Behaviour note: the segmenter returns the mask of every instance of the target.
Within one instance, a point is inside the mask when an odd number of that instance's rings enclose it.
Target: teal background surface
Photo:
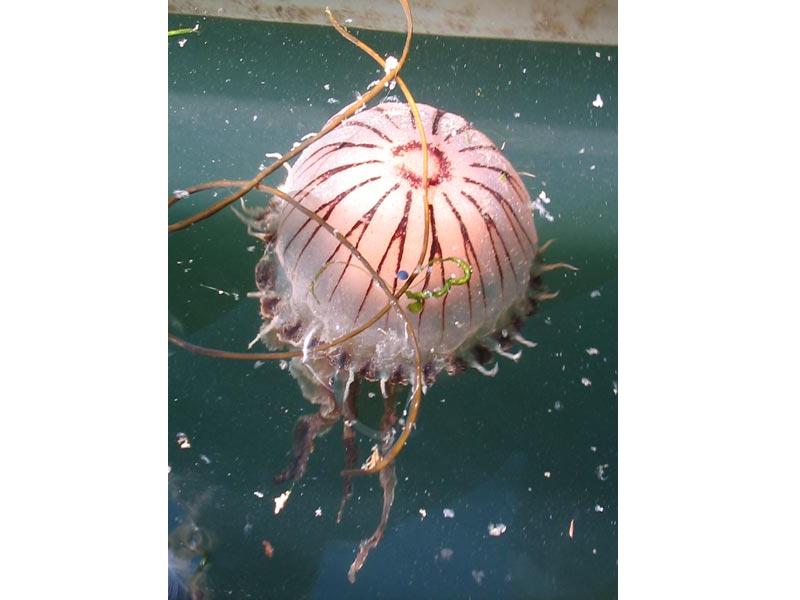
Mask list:
[[[539,343],[517,363],[503,359],[497,376],[489,379],[473,371],[454,377],[442,376],[425,396],[417,428],[397,462],[398,489],[386,535],[351,586],[345,577],[360,540],[371,534],[378,520],[382,496],[376,478],[359,479],[342,524],[334,523],[343,488],[339,474],[343,464],[340,426],[317,441],[305,479],[297,484],[284,510],[275,516],[272,499],[285,490],[270,481],[285,465],[295,419],[310,410],[292,377],[276,363],[257,365],[201,357],[169,347],[169,476],[171,549],[190,559],[184,570],[194,575],[206,598],[614,598],[617,590],[617,48],[416,36],[403,76],[418,100],[464,116],[499,145],[516,168],[537,175],[525,180],[532,198],[545,190],[553,221],[534,215],[540,240],[557,239],[547,256],[579,266],[578,273],[554,272],[545,281],[561,293],[525,325],[524,336]],[[170,16],[169,28],[200,26],[200,33],[169,40],[169,191],[220,178],[249,179],[269,160],[264,153],[287,151],[296,140],[319,127],[383,72],[330,28]],[[228,209],[186,231],[169,237],[169,318],[172,331],[198,344],[242,350],[257,333],[260,320],[256,301],[247,299],[261,247]],[[353,30],[382,54],[400,56],[403,35]],[[213,202],[211,192],[189,198],[169,211],[172,223]],[[366,420],[376,422],[381,408],[367,397],[368,386],[359,399]],[[489,523],[505,523],[503,536],[490,537]],[[269,540],[276,551],[271,559],[264,555],[262,540]],[[191,448],[178,447],[178,432],[187,435]],[[286,173],[280,172],[268,180],[277,185]],[[264,196],[250,195],[249,203],[264,202]],[[454,518],[443,517],[445,507],[454,510]],[[599,93],[603,107],[591,104]],[[361,439],[362,459],[369,445]]]

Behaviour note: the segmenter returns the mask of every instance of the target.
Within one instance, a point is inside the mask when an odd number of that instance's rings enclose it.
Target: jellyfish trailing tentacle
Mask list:
[[[340,412],[333,397],[334,391],[317,380],[310,368],[296,357],[290,363],[289,370],[299,383],[303,396],[311,403],[319,406],[319,410],[315,413],[301,416],[296,422],[293,435],[293,444],[288,465],[283,471],[274,477],[274,483],[278,484],[288,481],[297,481],[304,475],[310,456],[313,451],[315,438],[329,430],[340,419]]]
[[[358,459],[358,449],[354,424],[358,418],[357,397],[360,386],[360,379],[354,378],[346,387],[341,409],[343,418],[343,441],[346,469],[355,469]],[[341,503],[336,519],[337,524],[342,521],[347,502],[352,495],[352,481],[350,477],[343,477],[343,491]]]
[[[358,572],[363,566],[371,550],[378,545],[385,531],[388,522],[388,518],[394,501],[396,482],[397,482],[394,463],[390,463],[379,472],[379,480],[383,493],[383,500],[380,521],[374,533],[368,538],[361,541],[357,554],[348,571],[348,580],[354,584]],[[395,413],[396,399],[399,386],[389,384],[387,394],[384,400],[384,412],[380,426],[380,430],[383,437],[380,452],[384,454],[389,451],[394,441],[394,426],[397,420]],[[374,457],[378,453],[372,453]]]

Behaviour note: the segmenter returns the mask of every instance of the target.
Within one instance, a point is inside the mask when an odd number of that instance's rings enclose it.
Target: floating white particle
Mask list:
[[[199,457],[205,464],[209,464],[212,462],[210,458],[203,454],[200,454]]]
[[[171,466],[168,465],[168,473],[172,472],[171,471]]]
[[[185,38],[181,38],[183,39],[178,40],[178,43],[179,47],[183,48],[187,42],[188,40]]]
[[[599,58],[601,57],[601,53],[598,51],[596,51],[595,54],[596,57]]]
[[[549,471],[545,471],[544,473],[544,477],[546,478],[550,478],[551,476],[551,472]]]
[[[455,514],[455,513],[452,509],[448,508],[444,508],[443,510],[443,514],[444,518],[454,518]]]
[[[384,68],[385,73],[388,74],[392,71],[396,69],[399,63],[398,59],[391,55],[386,58]]]
[[[607,479],[607,475],[605,471],[609,466],[609,464],[601,464],[596,467],[595,471],[596,475],[599,480],[604,481]]]
[[[329,91],[331,86],[330,83],[327,83],[323,85],[323,89],[326,89],[324,90]]]
[[[315,511],[314,513],[317,518],[322,516],[322,511],[321,507],[318,507]]]
[[[596,169],[596,165],[592,164],[589,168],[591,171],[592,169],[592,171]]]
[[[590,446],[590,450],[593,452],[596,452],[597,451],[597,447],[595,446]]]
[[[185,190],[179,189],[180,190],[175,190],[174,189],[173,194],[176,199],[181,199],[185,198],[189,196],[189,192]]]
[[[481,585],[484,577],[485,577],[485,572],[481,570],[473,570],[472,569],[471,574],[473,578],[478,585]]]
[[[427,515],[427,513],[426,509],[422,508],[420,508],[418,512],[423,520]]]
[[[600,95],[601,94],[597,94],[595,100],[591,104],[597,108],[602,108],[603,106],[603,101]]]
[[[274,514],[278,514],[283,508],[291,493],[291,489],[286,491],[279,496],[273,499],[275,504]]]
[[[595,548],[592,549],[592,554],[595,555],[597,554],[597,549]]]
[[[265,361],[258,360],[257,362],[256,360],[253,366],[254,369],[257,369],[261,367],[265,364],[266,364]]]
[[[577,152],[580,154],[584,154],[585,152],[585,147],[583,147]]]
[[[177,443],[181,449],[187,449],[191,448],[191,444],[187,435],[181,432],[177,433]]]
[[[553,408],[557,411],[558,411],[562,410],[563,406],[562,402],[558,400],[555,400]]]
[[[515,117],[513,118],[520,118],[521,114],[520,112],[515,112],[513,116]]]
[[[598,290],[593,290],[590,294],[590,298],[597,298],[601,296],[601,292]]]
[[[591,386],[591,380],[585,377],[582,377],[581,379],[581,383],[585,386],[587,387]]]
[[[454,553],[453,549],[447,548],[442,548],[439,553],[439,556],[441,559],[446,561],[451,559]]]
[[[527,70],[527,68],[523,68],[522,71],[523,74],[526,74]]]
[[[574,519],[571,519],[570,523],[569,524],[568,534],[570,539],[573,539],[574,535]]]
[[[229,125],[230,123],[228,119],[225,119],[224,121],[226,125]]]
[[[593,356],[600,354],[598,349],[594,347],[590,347],[585,350],[588,355]]]
[[[604,511],[604,507],[598,504],[596,504],[594,508],[595,512],[602,512]]]
[[[490,536],[497,537],[501,535],[505,532],[507,528],[505,524],[501,523],[495,524],[491,522],[488,526],[488,531]]]
[[[246,247],[247,252],[249,252],[251,253],[255,251],[256,247],[255,245],[251,245],[251,246]]]
[[[262,492],[258,491],[254,491],[253,494],[260,499],[264,497],[264,495]]]
[[[331,97],[327,99],[327,103],[330,104],[337,104],[341,102],[338,99]]]
[[[257,121],[258,117],[258,115],[253,115],[252,120],[253,122]]]

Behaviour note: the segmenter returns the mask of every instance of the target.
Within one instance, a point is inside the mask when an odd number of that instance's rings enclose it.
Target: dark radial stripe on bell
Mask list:
[[[345,235],[348,240],[352,234],[360,227],[362,228],[355,243],[352,245],[357,249],[370,224],[373,217],[385,199],[400,187],[400,183],[395,183],[372,207],[361,216]],[[347,261],[340,274],[329,296],[328,301],[330,301],[336,291],[352,261],[353,256],[349,251]],[[342,246],[340,242],[329,257],[323,264],[327,264],[331,261]]]
[[[491,243],[496,263],[500,277],[501,287],[501,293],[504,293],[504,280],[503,269],[501,265],[492,233],[496,235],[503,249],[507,261],[516,282],[518,280],[517,275],[510,257],[505,241],[497,228],[496,224],[490,214],[481,208],[475,198],[462,190],[461,193],[476,209],[481,216]]]
[[[371,159],[364,161],[342,165],[332,168],[322,173],[313,179],[301,189],[292,194],[296,202],[301,203],[317,186],[333,176],[353,168],[369,164],[383,164],[383,161]],[[296,207],[292,206],[283,218],[278,227],[279,231],[283,227],[289,217],[293,214]]]
[[[518,186],[516,179],[512,177],[508,171],[499,167],[477,163],[471,163],[470,166],[473,167],[486,169],[494,171],[500,174],[507,179],[510,183],[520,201],[525,202],[525,198]]]
[[[459,128],[451,132],[445,137],[443,141],[445,142],[449,141],[452,137],[460,135],[468,130],[472,128],[472,124],[468,122]]]
[[[440,120],[445,113],[440,109],[436,109],[435,115],[433,121],[431,130],[433,135],[437,135],[438,131],[438,128]]]
[[[341,201],[346,198],[349,194],[367,184],[377,180],[381,179],[381,176],[375,176],[360,182],[337,195],[334,199],[329,202],[330,206],[322,217],[326,221]],[[303,254],[313,239],[322,228],[321,224],[315,222],[316,227],[306,241],[303,247],[299,253],[295,262],[294,269],[296,269],[298,264],[301,259]],[[311,218],[307,218],[306,222],[303,225],[303,227],[311,221]],[[284,251],[288,250],[288,243]]]
[[[469,151],[482,150],[489,150],[499,152],[495,145],[490,144],[488,145],[479,145],[467,146],[462,148],[457,151],[460,153]]]
[[[392,139],[390,138],[384,133],[379,129],[369,124],[358,121],[344,121],[343,125],[347,126],[360,127],[365,128],[371,131],[380,137],[380,138],[389,143],[394,143]]]
[[[508,220],[517,241],[523,251],[527,255],[533,253],[533,242],[530,238],[521,222],[506,198],[499,192],[481,182],[472,179],[464,176],[464,181],[469,184],[474,185],[484,190],[490,194],[497,200]],[[529,244],[524,244],[517,233],[517,227],[521,230]]]
[[[469,232],[465,225],[461,215],[455,207],[446,193],[443,192],[442,195],[459,224],[461,234],[464,245],[464,250],[465,258],[470,261],[473,267],[477,272],[482,294],[481,295],[484,307],[484,313],[488,310],[482,269],[470,237]],[[467,286],[470,317],[470,323],[472,320],[473,313],[471,288],[472,286],[471,282]]]
[[[408,190],[406,196],[406,201],[403,214],[387,246],[379,263],[374,270],[381,276],[382,267],[395,241],[400,240],[400,245],[398,251],[402,256],[406,237],[408,217],[412,200],[412,191]],[[354,322],[357,323],[359,317],[369,295],[376,281],[370,277],[369,285],[359,306]]]
[[[336,142],[323,145],[307,156],[304,156],[301,164],[295,165],[295,169],[292,177],[297,178],[308,171],[312,167],[328,156],[344,148],[363,148],[372,149],[379,148],[378,145],[370,143],[357,143],[345,141],[346,142]],[[312,160],[311,159],[324,150],[329,150],[321,155]]]

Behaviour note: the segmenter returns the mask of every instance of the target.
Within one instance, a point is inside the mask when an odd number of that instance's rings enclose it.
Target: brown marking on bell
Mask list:
[[[274,262],[266,258],[262,258],[256,265],[255,276],[255,280],[259,290],[264,291],[272,289],[275,279],[276,271],[276,267]]]
[[[388,384],[389,383],[397,385],[403,384],[408,381],[408,377],[404,370],[402,365],[397,365],[388,380]]]
[[[374,361],[370,360],[360,369],[358,374],[363,378],[372,381],[376,381],[378,377],[376,367],[375,369]]]
[[[543,288],[543,283],[542,279],[539,274],[535,276],[531,277],[529,284],[529,290],[537,291]]]
[[[423,367],[423,374],[426,385],[432,385],[435,380],[436,376],[436,370],[434,365],[432,361],[427,361]]]
[[[529,317],[535,314],[538,310],[538,301],[532,298],[528,298],[526,307],[525,312],[525,316]]]
[[[352,358],[350,354],[346,351],[340,347],[335,350],[333,354],[334,363],[336,367],[341,370],[348,370],[352,362]]]
[[[455,356],[450,358],[447,363],[445,369],[449,376],[453,376],[465,372],[468,366],[465,360],[460,357]]]
[[[484,365],[489,363],[493,361],[493,354],[488,348],[481,344],[478,344],[472,348],[472,353],[474,357],[479,364]]]
[[[493,339],[495,339],[498,343],[500,348],[504,351],[508,351],[512,348],[513,344],[513,340],[510,339],[506,330],[501,330],[493,335]]]
[[[282,329],[281,333],[281,337],[288,341],[295,343],[299,342],[302,337],[302,322],[298,321],[296,323],[286,326]]]
[[[271,320],[276,314],[280,298],[273,294],[266,294],[260,298],[260,308],[263,319]]]

